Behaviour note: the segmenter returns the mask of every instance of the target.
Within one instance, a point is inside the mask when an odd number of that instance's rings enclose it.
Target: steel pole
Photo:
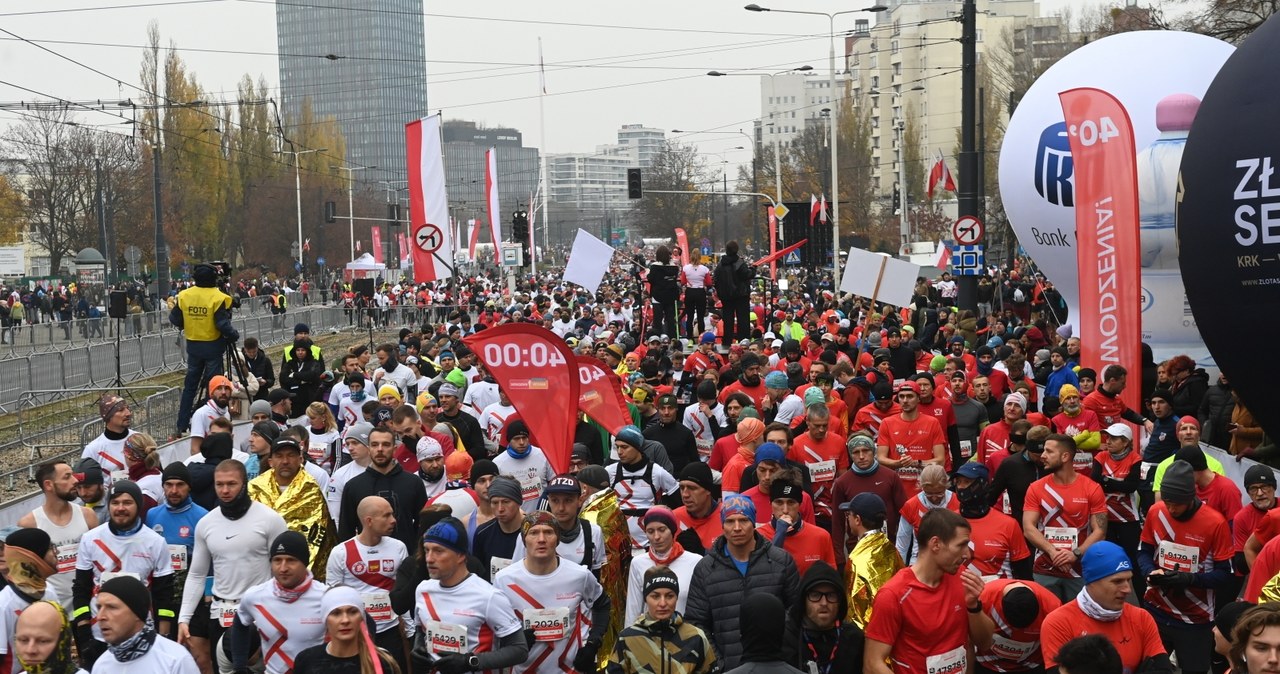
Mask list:
[[[840,245],[839,233],[840,199],[838,175],[838,133],[840,118],[840,111],[843,104],[843,92],[837,98],[833,98],[833,107],[831,133],[831,160],[830,164],[832,197],[832,280],[833,288],[838,288],[840,283],[840,263],[838,254]],[[834,14],[829,16],[829,86],[833,97],[836,97]]]

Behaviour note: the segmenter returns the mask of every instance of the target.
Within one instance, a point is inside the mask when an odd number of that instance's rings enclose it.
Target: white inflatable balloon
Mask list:
[[[1097,87],[1115,96],[1127,109],[1135,134],[1136,152],[1143,152],[1157,139],[1156,106],[1161,99],[1173,94],[1188,94],[1200,100],[1214,77],[1235,48],[1228,43],[1202,35],[1175,31],[1138,31],[1109,36],[1070,53],[1040,76],[1019,102],[1006,130],[999,158],[999,180],[1001,196],[1012,227],[1023,248],[1063,295],[1072,317],[1077,316],[1079,279],[1076,254],[1073,169],[1059,93],[1077,87]],[[1175,289],[1161,289],[1163,294],[1178,295],[1177,301],[1159,301],[1160,309],[1181,312],[1182,283],[1178,276]],[[1149,321],[1145,312],[1156,305],[1144,279],[1144,327]],[[1194,323],[1187,324],[1194,334]]]

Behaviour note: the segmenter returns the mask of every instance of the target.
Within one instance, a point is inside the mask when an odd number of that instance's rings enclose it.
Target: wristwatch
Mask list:
[[[478,655],[473,654],[468,657],[468,665],[471,671],[477,671],[480,669]]]
[[[978,614],[982,612],[982,605],[980,602],[976,607],[972,607],[966,606],[966,610],[972,614]]]

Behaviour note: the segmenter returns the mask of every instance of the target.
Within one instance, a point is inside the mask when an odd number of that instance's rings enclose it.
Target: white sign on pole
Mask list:
[[[842,292],[850,293],[869,298],[896,306],[904,306],[910,303],[916,280],[919,276],[920,269],[918,265],[903,261],[881,253],[876,253],[856,248],[850,248],[840,288]]]
[[[614,251],[612,247],[586,231],[579,229],[576,235],[569,259],[566,265],[563,277],[565,281],[571,282],[583,287],[592,293],[596,292],[609,268]]]
[[[23,276],[26,272],[25,267],[25,246],[10,246],[8,247],[0,247],[0,276],[7,277]]]

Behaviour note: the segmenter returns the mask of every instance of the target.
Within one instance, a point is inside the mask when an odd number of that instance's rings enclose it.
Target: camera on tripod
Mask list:
[[[240,308],[240,299],[238,294],[232,291],[231,286],[231,279],[233,271],[233,267],[229,262],[223,261],[211,261],[204,263],[215,271],[216,277],[216,286],[221,290],[232,298],[232,308]]]

